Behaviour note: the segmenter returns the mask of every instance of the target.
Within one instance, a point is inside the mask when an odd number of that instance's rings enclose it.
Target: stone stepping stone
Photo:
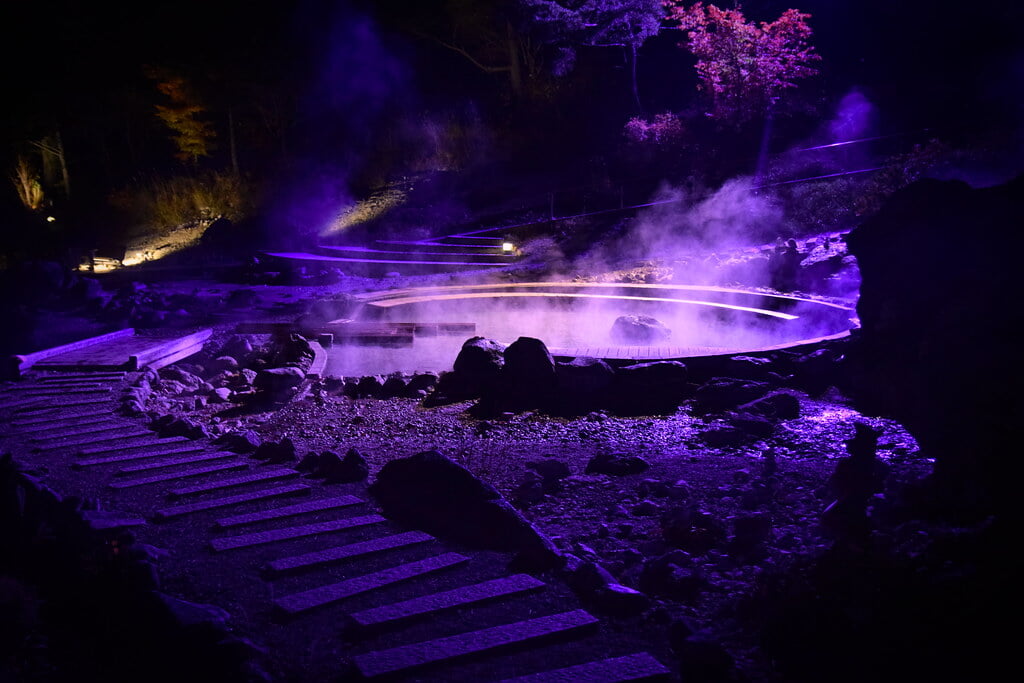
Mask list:
[[[215,524],[222,528],[226,528],[263,521],[275,519],[307,513],[330,510],[360,504],[366,501],[350,494],[338,497],[330,498],[322,498],[293,505],[275,508],[268,510],[218,519]]]
[[[141,478],[109,482],[108,487],[116,489],[122,489],[179,479],[205,475],[220,472],[243,469],[249,466],[245,461],[223,463],[173,472],[169,472]]]
[[[122,421],[106,420],[101,422],[81,424],[70,426],[50,427],[37,429],[29,440],[35,442],[57,441],[85,435],[92,435],[92,438],[98,438],[102,433],[118,430],[122,431],[132,428],[137,428],[134,424]],[[48,435],[47,432],[63,432],[58,436]]]
[[[238,458],[237,454],[229,452],[212,452],[210,453],[201,453],[194,455],[189,455],[173,458],[166,458],[125,467],[119,469],[117,474],[127,474],[158,469],[175,466],[220,460],[228,458]]]
[[[294,469],[276,469],[259,471],[246,475],[173,490],[168,493],[169,497],[176,498],[254,483],[278,479],[298,477],[299,473]]]
[[[109,394],[111,390],[105,387],[89,388],[57,387],[51,388],[26,389],[21,391],[19,395],[29,397],[45,397],[74,395],[74,396],[94,394]]]
[[[101,426],[107,428],[118,426],[122,427],[128,425],[125,421],[112,418],[107,415],[91,416],[79,419],[73,418],[74,422],[62,422],[58,423],[50,422],[39,423],[22,426],[14,425],[19,435],[26,435],[39,434],[47,432],[68,431],[74,430],[77,434],[84,433],[84,429],[100,428]]]
[[[122,452],[130,450],[139,450],[183,443],[191,441],[185,437],[178,436],[155,440],[151,442],[121,446],[106,446],[95,448],[83,449],[79,451],[79,454],[85,456],[98,455],[115,452]],[[147,432],[152,436],[155,432]]]
[[[33,425],[70,423],[79,420],[101,416],[110,417],[110,411],[106,409],[95,409],[97,410],[84,411],[71,415],[51,415],[14,420],[12,423],[16,427]]]
[[[61,380],[39,381],[30,388],[53,388],[57,387],[62,388],[90,388],[94,387],[113,388],[118,384],[118,380],[114,380],[83,378],[73,378],[71,379]]]
[[[417,531],[413,531],[382,537],[327,549],[279,559],[268,563],[266,569],[269,574],[277,574],[300,569],[310,568],[337,561],[404,547],[434,540],[429,534]]]
[[[274,601],[277,608],[287,614],[292,615],[341,600],[352,596],[468,562],[469,558],[457,553],[446,553],[415,562],[404,564],[299,593],[282,596]]]
[[[34,408],[44,407],[48,404],[44,398],[34,397],[18,397],[13,400],[0,402],[0,409],[5,410],[13,410],[18,413],[29,411]]]
[[[567,612],[513,623],[359,655],[352,659],[364,678],[371,678],[431,664],[488,652],[540,639],[575,633],[584,629],[595,628],[599,620],[583,610]]]
[[[48,382],[71,381],[80,381],[84,379],[90,379],[97,380],[101,379],[108,380],[123,380],[126,373],[112,372],[101,372],[87,373],[64,373],[57,375],[45,375],[38,378],[39,381]]]
[[[23,413],[33,413],[40,412],[44,410],[59,410],[73,407],[106,405],[110,403],[110,397],[105,397],[99,399],[64,401],[46,401],[43,405],[37,406],[25,406],[16,410],[16,412]]]
[[[143,518],[130,517],[115,511],[104,511],[92,510],[90,511],[83,511],[82,516],[92,529],[97,530],[105,530],[129,527],[145,526],[147,522]]]
[[[212,548],[217,552],[228,550],[254,546],[320,534],[336,532],[386,521],[384,517],[373,514],[330,521],[271,530],[240,535],[217,538],[210,541]]]
[[[117,435],[96,437],[84,437],[80,438],[73,434],[63,438],[50,439],[45,443],[38,443],[33,446],[33,450],[47,451],[58,450],[83,446],[106,444],[113,442],[155,437],[155,433],[147,429],[135,428],[131,431],[124,431]],[[150,446],[154,441],[147,442]]]
[[[119,455],[106,456],[81,459],[71,464],[72,469],[80,469],[85,467],[141,460],[155,457],[200,452],[207,446],[199,443],[189,443],[181,445],[171,445],[147,451],[126,453]]]
[[[651,655],[644,652],[625,656],[600,660],[558,669],[503,680],[499,683],[618,683],[630,681],[640,681],[667,680],[671,672]]]
[[[310,493],[311,489],[308,485],[300,483],[295,483],[282,486],[260,490],[252,492],[163,508],[155,513],[154,517],[156,521],[164,521],[176,517],[197,512],[240,504],[258,500]]]
[[[544,582],[525,574],[517,574],[512,576],[500,578],[447,591],[431,594],[354,613],[349,616],[360,626],[365,627],[376,626],[417,616],[432,614],[449,609],[539,589],[545,586]]]

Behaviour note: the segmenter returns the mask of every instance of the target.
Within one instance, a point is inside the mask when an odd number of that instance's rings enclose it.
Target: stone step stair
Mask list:
[[[456,566],[470,560],[460,553],[448,552],[421,560],[392,567],[369,574],[359,576],[339,582],[276,598],[273,603],[280,611],[290,616],[339,601],[352,596],[403,581],[408,581],[426,574]]]
[[[364,503],[364,500],[355,496],[348,495],[338,497],[317,499],[301,503],[258,512],[232,516],[219,519],[215,522],[217,526],[224,529],[242,525],[252,524],[270,520],[293,516],[302,514],[336,509]]]
[[[260,501],[273,498],[307,495],[311,492],[311,487],[305,484],[296,482],[228,496],[203,500],[166,507],[157,510],[154,515],[155,521],[166,521],[179,517],[256,501]]]
[[[504,648],[519,646],[537,640],[574,635],[579,632],[596,628],[599,620],[582,609],[566,612],[425,641],[362,654],[353,658],[354,664],[363,678],[375,678],[469,656],[473,656]]]
[[[120,479],[109,482],[107,486],[114,489],[123,489],[171,481],[248,468],[248,463],[240,460],[231,462],[208,465],[180,470],[172,472],[168,472],[142,477],[127,479]]]
[[[154,433],[137,431],[137,420],[110,420],[110,410],[83,406],[62,407],[47,403],[33,407],[40,414],[23,414],[14,425],[17,437],[47,448],[77,469],[120,464],[115,472],[105,473],[112,501],[154,484],[153,494],[133,499],[136,506],[164,494],[171,503],[140,513],[106,513],[116,529],[131,519],[134,529],[168,529],[164,537],[187,548],[200,564],[186,571],[201,583],[206,570],[248,577],[267,586],[266,613],[279,618],[278,628],[331,633],[331,624],[343,626],[330,637],[344,644],[345,655],[334,660],[335,674],[345,674],[346,661],[363,679],[481,682],[505,677],[505,683],[542,683],[665,680],[669,672],[653,656],[619,647],[600,652],[591,642],[601,623],[583,609],[564,609],[576,603],[564,587],[555,589],[537,577],[505,571],[503,561],[449,549],[425,532],[393,527],[383,516],[356,509],[368,500],[348,492],[353,488],[302,481],[295,469],[257,464],[242,456],[215,450],[211,443],[178,437],[137,444],[131,441]],[[528,654],[529,674],[509,680],[509,659]],[[240,475],[224,476],[231,468],[248,470]],[[177,481],[188,478],[203,479],[187,486]],[[77,447],[78,457],[60,453]],[[145,527],[145,518],[162,523]],[[294,503],[295,496],[310,497]]]
[[[545,583],[527,574],[516,574],[509,576],[448,590],[360,611],[351,614],[350,618],[360,627],[366,628],[392,624],[416,617],[435,615],[443,611],[541,589]]]
[[[86,467],[97,466],[135,461],[165,456],[202,452],[207,447],[203,444],[184,440],[148,449],[127,449],[107,451],[101,453],[113,453],[109,455],[101,455],[94,457],[85,457],[71,464],[72,469],[81,469]]]
[[[234,536],[228,536],[212,539],[210,545],[214,550],[219,552],[288,540],[308,536],[317,536],[351,529],[355,527],[381,523],[387,521],[379,515],[374,514],[361,516],[345,518],[330,521],[251,533]]]
[[[434,537],[422,532],[411,531],[402,533],[379,537],[368,540],[334,547],[293,556],[276,559],[268,563],[265,568],[265,573],[272,576],[294,571],[309,569],[340,561],[396,549],[409,547],[411,545],[433,541]]]
[[[631,681],[667,681],[670,677],[670,671],[652,656],[646,653],[639,653],[625,656],[593,661],[582,664],[505,679],[498,683],[623,683]]]

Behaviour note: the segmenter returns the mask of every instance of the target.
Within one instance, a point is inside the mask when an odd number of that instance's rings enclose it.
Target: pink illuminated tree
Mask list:
[[[709,95],[711,104],[708,115],[716,119],[739,124],[769,113],[780,100],[785,92],[796,87],[798,81],[814,75],[818,71],[811,65],[820,59],[809,42],[813,32],[807,22],[811,15],[790,8],[774,21],[757,24],[746,20],[741,9],[723,9],[699,2],[692,5],[681,0],[665,0],[669,20],[688,33],[685,45],[698,59],[696,67],[700,81],[699,88]]]

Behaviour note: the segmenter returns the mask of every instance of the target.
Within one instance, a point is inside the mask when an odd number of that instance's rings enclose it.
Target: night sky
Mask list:
[[[145,68],[157,66],[185,74],[201,93],[216,127],[223,128],[228,109],[233,113],[248,164],[279,164],[278,147],[287,144],[309,156],[364,155],[359,148],[381,128],[396,129],[396,115],[471,107],[487,121],[501,120],[508,114],[501,76],[482,73],[461,57],[416,34],[418,20],[438,15],[443,1],[281,2],[259,7],[240,2],[157,1],[133,4],[41,0],[29,3],[4,3],[6,93],[2,124],[5,160],[26,141],[60,128],[82,184],[96,184],[97,195],[141,173],[166,170],[169,143],[151,111],[157,96]],[[1021,3],[1004,0],[973,6],[949,2],[804,0],[797,7],[812,14],[813,41],[822,56],[821,75],[802,87],[804,97],[825,112],[846,92],[858,88],[878,107],[880,133],[929,130],[964,136],[994,127],[1015,129],[1023,111],[1024,50],[1019,29],[1024,19]],[[581,132],[583,149],[621,125],[629,114],[622,57],[613,51],[589,49],[561,98],[531,112],[530,130],[548,126]],[[696,97],[691,57],[677,47],[679,32],[665,31],[642,47],[639,63],[640,86],[648,113],[692,107]],[[742,3],[748,18],[769,20],[794,3],[773,0]]]

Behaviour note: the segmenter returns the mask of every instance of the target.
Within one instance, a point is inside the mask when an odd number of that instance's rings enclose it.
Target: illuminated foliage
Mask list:
[[[172,139],[177,149],[176,157],[183,162],[197,163],[200,157],[209,157],[215,134],[210,123],[199,118],[205,110],[184,79],[178,76],[164,75],[157,80],[156,87],[169,101],[168,105],[155,105],[156,115],[172,132]]]
[[[667,17],[688,33],[685,45],[698,59],[696,66],[702,90],[709,95],[711,102],[709,116],[721,120],[741,123],[763,114],[775,106],[785,91],[796,87],[798,81],[818,73],[811,65],[820,59],[809,42],[813,32],[807,22],[811,15],[789,8],[776,21],[757,24],[747,21],[740,9],[723,9],[702,3],[690,5],[679,0],[666,0],[665,5],[669,12]]]
[[[624,134],[627,140],[634,143],[643,144],[666,145],[679,143],[683,139],[684,133],[684,128],[678,116],[670,112],[666,112],[655,116],[651,122],[642,118],[636,117],[631,118],[624,127]]]
[[[11,178],[20,201],[25,207],[33,211],[41,209],[44,199],[44,192],[37,173],[28,160],[23,156],[19,155]]]

